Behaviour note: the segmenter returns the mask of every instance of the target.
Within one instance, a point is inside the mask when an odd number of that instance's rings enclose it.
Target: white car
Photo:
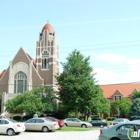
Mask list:
[[[8,134],[9,136],[13,135],[18,134],[21,132],[24,132],[25,131],[25,127],[24,123],[20,123],[12,119],[1,118],[0,121],[0,133],[3,134]]]
[[[121,123],[128,123],[130,121],[128,119],[124,118],[116,118],[116,119],[111,122],[110,121],[110,126],[111,126]]]

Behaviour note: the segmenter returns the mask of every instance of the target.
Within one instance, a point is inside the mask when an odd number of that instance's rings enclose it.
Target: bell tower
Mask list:
[[[48,23],[42,28],[41,34],[40,32],[39,37],[39,41],[37,41],[36,46],[36,68],[38,72],[42,79],[44,79],[44,85],[53,86],[54,88],[56,83],[55,76],[55,75],[59,73],[59,69],[58,52],[58,48],[56,40],[56,34],[52,26]]]

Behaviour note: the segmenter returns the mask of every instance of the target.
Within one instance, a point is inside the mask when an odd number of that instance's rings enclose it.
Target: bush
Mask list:
[[[92,117],[92,120],[103,120],[103,118],[101,117]]]
[[[107,117],[107,121],[112,121],[117,118],[115,117]]]

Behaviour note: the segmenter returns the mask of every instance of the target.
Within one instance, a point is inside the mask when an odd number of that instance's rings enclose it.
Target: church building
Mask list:
[[[58,49],[58,46],[56,40],[56,33],[52,26],[48,23],[42,28],[40,35],[39,33],[39,39],[36,44],[36,58],[34,59],[28,54],[26,53],[22,47],[20,48],[15,56],[12,61],[10,61],[8,68],[4,70],[0,73],[0,93],[2,93],[2,96],[0,101],[1,109],[0,113],[4,112],[4,102],[15,97],[15,96],[28,90],[32,90],[32,89],[42,85],[52,86],[56,91],[56,81],[54,76],[59,73]]]

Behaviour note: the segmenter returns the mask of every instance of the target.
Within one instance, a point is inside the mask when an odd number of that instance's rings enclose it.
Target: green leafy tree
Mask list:
[[[26,92],[19,95],[12,99],[7,101],[5,105],[6,109],[6,111],[16,113],[21,113],[25,112],[30,115],[36,113],[39,115],[44,111],[54,111],[52,110],[56,109],[56,105],[55,96],[51,87],[50,87],[43,86],[39,87],[30,91],[26,91]]]
[[[134,99],[130,108],[128,116],[130,120],[136,119],[140,119],[140,98],[136,98],[138,99]]]
[[[96,82],[93,74],[92,76],[91,74],[93,70],[89,62],[90,57],[84,57],[79,51],[75,50],[67,57],[67,62],[65,63],[61,63],[63,67],[63,71],[60,75],[56,76],[57,82],[58,80],[58,85],[60,85],[59,92],[60,100],[64,105],[67,109],[68,112],[73,111],[75,112],[75,116],[78,117],[78,112],[81,111],[85,113],[83,114],[89,114],[92,112],[93,108],[97,108],[95,102],[99,95],[98,90],[99,88],[100,87],[95,84]]]
[[[140,91],[135,90],[132,94],[132,100],[137,99],[135,98],[140,98]]]
[[[131,102],[130,99],[123,97],[120,101],[119,99],[117,100],[112,102],[111,105],[111,109],[115,110],[117,112],[118,116],[118,117],[123,116],[127,116],[129,112],[131,106]]]

